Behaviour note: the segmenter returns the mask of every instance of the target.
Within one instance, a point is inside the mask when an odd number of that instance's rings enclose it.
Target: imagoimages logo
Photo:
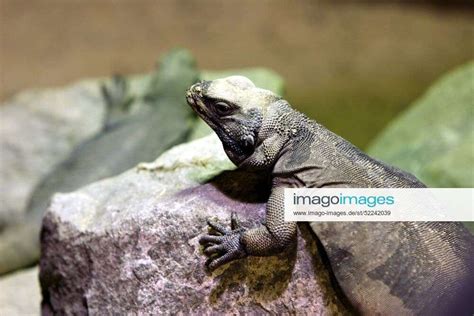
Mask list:
[[[346,195],[340,192],[339,195],[334,195],[330,196],[326,195],[321,196],[319,195],[300,195],[295,192],[293,195],[293,205],[320,205],[325,208],[329,207],[333,205],[363,205],[372,208],[383,205],[393,205],[395,202],[395,197],[390,195],[387,196],[383,195],[370,196],[362,195],[358,196],[352,195]]]
[[[285,190],[285,221],[292,221],[474,221],[474,188],[453,189],[407,188],[385,189],[376,188],[362,189],[344,188],[332,189],[293,188]]]

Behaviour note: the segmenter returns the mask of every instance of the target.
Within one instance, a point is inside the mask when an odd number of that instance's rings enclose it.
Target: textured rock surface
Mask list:
[[[11,316],[26,316],[39,315],[40,313],[41,294],[38,277],[38,267],[20,271],[4,277],[0,278],[0,315]]]
[[[326,314],[335,311],[344,311],[330,287],[326,271],[318,256],[315,241],[306,227],[302,225],[297,247],[277,257],[243,259],[220,268],[211,275],[206,273],[204,266],[205,259],[197,242],[198,236],[206,231],[206,218],[215,217],[228,222],[231,211],[236,211],[245,225],[251,225],[263,218],[264,202],[268,192],[267,182],[253,175],[232,171],[220,171],[234,168],[225,155],[216,136],[212,135],[174,148],[164,154],[154,163],[144,164],[117,177],[98,182],[72,193],[55,195],[43,222],[41,268],[40,277],[44,301],[42,309],[45,314],[59,313],[72,314],[87,312],[94,314],[116,314],[133,313],[156,314],[160,312],[174,313],[178,312],[199,314],[212,312],[243,313],[257,312]]]
[[[60,161],[66,158],[77,144],[93,135],[102,127],[104,111],[104,106],[97,81],[84,81],[64,88],[26,92],[0,105],[0,193],[1,197],[0,210],[0,228],[10,222],[17,220],[23,213],[29,196],[42,177],[52,170]]]

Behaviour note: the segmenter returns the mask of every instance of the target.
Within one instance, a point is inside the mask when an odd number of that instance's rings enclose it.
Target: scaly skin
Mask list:
[[[255,87],[251,81],[244,77],[236,76],[195,84],[187,92],[187,102],[214,130],[221,140],[228,156],[238,167],[258,171],[266,171],[272,175],[272,191],[267,204],[265,224],[251,229],[241,228],[233,216],[230,230],[215,222],[207,222],[218,234],[204,235],[199,241],[205,246],[204,252],[210,257],[208,264],[211,270],[231,261],[248,256],[269,256],[280,252],[294,242],[297,234],[296,223],[284,221],[283,189],[290,187],[354,187],[415,188],[425,187],[417,178],[410,174],[369,157],[347,141],[293,109],[286,101],[270,92]],[[390,222],[386,223],[317,222],[309,224],[323,245],[338,283],[355,309],[361,313],[386,315],[437,314],[460,312],[471,314],[473,310],[468,298],[474,297],[472,286],[474,282],[474,238],[461,223]]]

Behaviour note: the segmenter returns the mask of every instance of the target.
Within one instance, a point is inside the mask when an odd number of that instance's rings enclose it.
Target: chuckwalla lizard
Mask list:
[[[426,187],[415,176],[372,158],[344,139],[292,108],[288,102],[269,91],[258,88],[248,79],[239,75],[216,80],[200,82],[190,87],[186,94],[188,104],[218,135],[229,158],[239,168],[270,173],[272,180],[272,189],[266,208],[266,223],[248,230],[238,226],[233,218],[231,230],[212,220],[207,223],[218,233],[205,235],[199,240],[204,246],[204,251],[210,258],[209,268],[214,269],[228,262],[248,256],[267,256],[279,253],[294,242],[297,232],[297,223],[284,221],[284,188],[290,187],[409,188]],[[474,238],[460,222],[314,222],[309,225],[323,245],[338,284],[355,310],[364,314],[403,315],[419,314],[426,315],[453,313],[472,314],[474,262]]]

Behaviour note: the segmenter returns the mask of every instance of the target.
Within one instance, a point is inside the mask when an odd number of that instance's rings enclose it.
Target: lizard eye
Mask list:
[[[224,102],[217,102],[216,104],[215,102],[215,107],[218,114],[223,115],[227,115],[231,113],[232,111],[232,107],[228,104]]]

